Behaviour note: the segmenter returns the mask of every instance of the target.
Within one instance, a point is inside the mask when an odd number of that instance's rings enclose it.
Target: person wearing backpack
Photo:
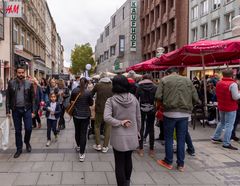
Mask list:
[[[141,128],[140,133],[139,148],[138,152],[140,156],[144,156],[143,143],[143,136],[145,125],[145,120],[146,122],[146,128],[148,128],[149,134],[150,149],[149,150],[149,156],[154,157],[154,124],[156,111],[155,108],[155,95],[157,88],[154,84],[152,80],[152,76],[150,74],[146,74],[143,76],[143,80],[139,82],[139,86],[136,91],[136,96],[140,103],[141,115]]]

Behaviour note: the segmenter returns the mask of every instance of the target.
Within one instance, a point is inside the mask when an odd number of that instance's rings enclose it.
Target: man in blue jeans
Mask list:
[[[165,148],[165,160],[157,160],[158,164],[168,169],[172,169],[173,157],[173,137],[174,129],[176,129],[177,143],[177,167],[179,171],[184,171],[185,146],[186,135],[188,131],[188,119],[191,115],[192,110],[195,103],[199,103],[199,100],[197,92],[190,79],[182,76],[178,75],[178,69],[175,67],[170,67],[166,72],[166,76],[160,80],[160,83],[155,96],[156,99],[162,102],[163,106],[163,116],[164,114],[163,121],[164,128]]]
[[[218,103],[218,107],[220,114],[220,122],[218,125],[212,138],[212,142],[215,143],[223,142],[223,147],[232,150],[237,150],[239,149],[231,145],[231,137],[236,115],[238,108],[238,104],[237,100],[240,99],[240,95],[237,84],[233,78],[233,71],[230,69],[226,69],[222,71],[223,79],[217,83],[216,88],[216,92]],[[225,129],[223,141],[220,139],[223,129]]]
[[[10,117],[12,111],[12,115],[15,129],[15,134],[16,146],[17,150],[15,154],[14,153],[14,158],[18,158],[21,155],[23,146],[22,135],[22,122],[23,120],[25,130],[24,143],[26,144],[26,148],[27,152],[31,152],[31,148],[30,141],[32,129],[32,117],[34,117],[35,109],[34,110],[35,101],[34,90],[33,86],[31,82],[27,80],[25,80],[25,70],[24,66],[18,66],[16,72],[17,78],[12,80],[8,82],[8,87],[6,93],[6,113],[8,117]]]

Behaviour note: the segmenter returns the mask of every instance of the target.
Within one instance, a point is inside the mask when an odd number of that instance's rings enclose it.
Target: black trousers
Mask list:
[[[148,128],[150,143],[150,149],[153,150],[154,148],[154,126],[155,116],[155,112],[152,111],[148,112],[142,112],[141,110],[141,128],[140,132],[141,138],[139,142],[139,148],[142,149],[143,149],[143,137],[145,136],[143,136],[145,125],[145,119],[146,121],[146,127]]]
[[[64,129],[65,127],[65,121],[64,117],[65,111],[65,106],[64,108],[63,104],[59,105],[61,106],[61,111],[59,120],[58,125],[59,129]]]
[[[37,121],[39,125],[40,123],[41,125],[41,120],[39,116],[38,111],[36,111],[35,116],[36,117],[32,118],[32,126],[34,127],[38,126],[36,124]]]
[[[80,147],[80,154],[84,154],[86,146],[87,138],[88,127],[90,123],[90,118],[86,119],[78,119],[74,117],[73,118],[75,129],[75,140],[78,147]]]
[[[132,151],[128,151],[124,152],[118,151],[114,149],[113,149],[115,161],[115,172],[117,183],[118,186],[126,186],[128,181],[129,183],[132,171]]]

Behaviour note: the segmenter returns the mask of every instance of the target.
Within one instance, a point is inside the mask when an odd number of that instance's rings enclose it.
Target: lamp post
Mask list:
[[[91,70],[92,66],[91,64],[86,64],[85,69],[86,69],[85,73],[85,77],[88,78],[89,76],[88,71]]]
[[[156,49],[157,53],[156,54],[157,59],[158,58],[164,53],[165,49],[162,47],[160,47]]]

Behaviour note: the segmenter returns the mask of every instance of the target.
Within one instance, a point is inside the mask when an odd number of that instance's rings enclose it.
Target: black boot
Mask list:
[[[125,186],[130,186],[130,180],[126,180],[126,182]]]

